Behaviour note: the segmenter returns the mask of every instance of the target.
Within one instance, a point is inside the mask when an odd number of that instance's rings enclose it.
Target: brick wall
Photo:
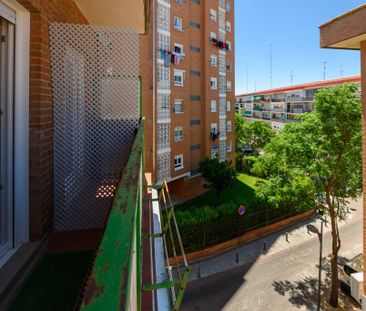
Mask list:
[[[30,46],[30,118],[29,123],[30,127],[29,131],[30,139],[30,170],[29,174],[30,182],[30,240],[39,239],[52,229],[53,219],[53,118],[51,84],[50,53],[49,44],[49,22],[88,23],[77,7],[73,0],[18,0],[18,2],[28,9],[31,13]]]

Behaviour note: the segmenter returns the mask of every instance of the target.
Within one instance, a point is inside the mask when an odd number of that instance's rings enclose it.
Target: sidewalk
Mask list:
[[[320,220],[313,216],[308,219],[292,225],[284,229],[267,235],[261,238],[256,239],[237,248],[205,260],[196,262],[191,265],[190,281],[209,276],[221,272],[225,271],[256,261],[264,260],[268,257],[275,254],[288,250],[292,247],[296,246],[313,239],[318,239],[317,235],[313,233],[308,233],[307,225],[312,224],[320,229]],[[339,224],[340,228],[357,219],[362,216],[362,198],[350,202],[350,212],[347,221]],[[331,226],[328,219],[327,224],[324,228],[324,235],[331,231]],[[286,232],[288,239],[286,241]]]

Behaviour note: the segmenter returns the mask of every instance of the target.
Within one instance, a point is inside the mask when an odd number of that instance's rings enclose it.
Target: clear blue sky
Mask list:
[[[272,57],[273,87],[287,86],[291,84],[291,71],[293,71],[293,84],[297,84],[321,80],[323,79],[323,62],[327,61],[326,79],[341,77],[341,69],[344,76],[356,75],[360,73],[360,65],[359,52],[330,49],[320,49],[319,38],[319,25],[364,3],[364,1],[346,0],[235,0],[235,4],[236,90],[237,95],[249,91],[260,90],[267,89],[271,87],[270,72],[270,44],[272,44]],[[248,65],[248,89],[247,86],[247,63]]]

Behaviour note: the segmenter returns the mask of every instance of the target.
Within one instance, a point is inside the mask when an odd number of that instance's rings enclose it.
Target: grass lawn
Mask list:
[[[35,310],[40,311],[58,310],[63,311],[74,310],[81,288],[82,284],[87,272],[92,256],[92,251],[84,251],[80,252],[59,254],[45,255],[39,264],[31,274],[29,278],[17,294],[16,298],[10,306],[8,310],[21,311]]]
[[[232,201],[235,202],[241,201],[245,206],[250,206],[254,199],[255,192],[256,186],[257,181],[263,181],[259,178],[255,177],[245,174],[240,173],[242,174],[238,174],[234,183],[231,187],[223,191],[221,195],[221,203],[228,203]],[[188,209],[191,207],[201,207],[207,205],[211,206],[215,206],[216,200],[216,195],[213,190],[209,190],[209,191],[197,197],[185,202],[181,204],[176,207],[178,209]]]

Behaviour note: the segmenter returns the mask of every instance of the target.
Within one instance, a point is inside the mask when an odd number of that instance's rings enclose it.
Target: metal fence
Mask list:
[[[303,212],[298,211],[290,207],[283,207],[275,209],[267,208],[261,208],[255,207],[255,203],[250,210],[254,210],[240,217],[237,213],[222,215],[214,219],[205,220],[204,216],[192,225],[188,226],[184,226],[178,223],[183,242],[184,248],[187,253],[200,250],[239,237],[243,234],[258,228],[268,226],[279,221],[295,216]]]

